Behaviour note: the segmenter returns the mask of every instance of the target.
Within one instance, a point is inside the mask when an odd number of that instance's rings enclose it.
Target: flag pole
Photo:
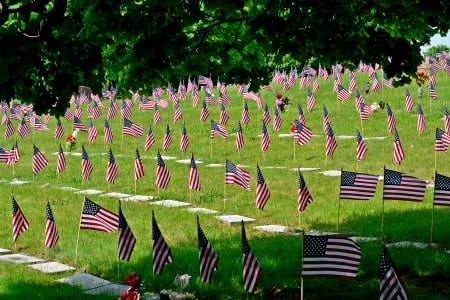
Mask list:
[[[135,191],[135,195],[137,195],[137,179],[135,179],[134,184]]]
[[[341,201],[339,200],[341,200],[339,196],[338,205],[337,224],[337,232],[339,233],[340,217],[340,207]]]
[[[81,209],[80,223],[78,229],[77,239],[76,244],[76,251],[75,255],[76,253],[75,260],[75,266],[77,266],[78,252],[79,243],[81,227],[81,223],[83,211],[84,206],[84,202],[83,200],[82,211]],[[84,199],[86,199],[86,195],[85,194]]]
[[[210,155],[211,159],[213,157],[212,150],[213,152],[212,147],[213,147],[212,144],[212,138],[210,138]]]

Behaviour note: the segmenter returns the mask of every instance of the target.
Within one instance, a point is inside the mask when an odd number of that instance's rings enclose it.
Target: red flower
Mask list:
[[[72,143],[74,140],[73,136],[68,136],[67,138],[67,142]]]
[[[290,131],[294,133],[294,132],[296,128],[294,124],[292,124],[290,128]]]

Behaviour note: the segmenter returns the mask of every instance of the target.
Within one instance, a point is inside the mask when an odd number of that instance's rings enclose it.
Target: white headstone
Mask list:
[[[236,215],[223,215],[221,216],[216,216],[217,219],[228,225],[241,224],[242,220],[245,223],[250,223],[255,221],[255,219],[249,218],[244,216]]]
[[[22,254],[8,254],[4,255],[1,255],[0,257],[0,261],[13,262],[13,263],[22,264],[30,264],[35,263],[44,262],[44,260],[39,258],[34,257]]]
[[[123,198],[129,197],[132,195],[127,194],[112,192],[110,193],[102,194],[101,197],[106,197]]]
[[[254,228],[261,231],[272,233],[291,233],[296,231],[296,229],[291,227],[280,225],[264,225],[260,226],[255,226]]]
[[[0,248],[0,255],[12,254],[11,253],[13,252],[11,250],[5,249]]]
[[[80,190],[76,192],[75,193],[75,194],[79,194],[94,195],[103,193],[103,191],[91,189],[86,189],[88,190]]]
[[[71,271],[75,270],[75,268],[70,266],[65,265],[58,262],[46,262],[44,263],[40,263],[29,265],[32,268],[47,274],[51,274],[64,272]]]
[[[217,212],[217,211],[204,208],[198,207],[189,207],[191,208],[187,208],[186,210],[192,213],[197,213],[212,214],[216,214]]]
[[[191,206],[192,204],[190,203],[173,200],[162,200],[158,201],[150,202],[150,204],[163,206],[168,207],[180,207]]]
[[[156,197],[151,196],[139,195],[134,195],[136,196],[125,197],[127,198],[122,198],[123,201],[149,201],[155,198]]]

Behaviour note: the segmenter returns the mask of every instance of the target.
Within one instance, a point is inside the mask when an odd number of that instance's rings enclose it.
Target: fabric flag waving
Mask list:
[[[93,166],[83,145],[82,147],[81,164],[81,168],[82,178],[88,180],[89,180],[93,170]]]
[[[261,133],[260,148],[262,152],[266,152],[268,149],[270,143],[270,139],[269,135],[267,131],[266,124],[263,120],[262,122]]]
[[[220,124],[224,126],[226,125],[229,119],[229,115],[226,109],[224,104],[222,102],[221,107],[219,121]]]
[[[267,125],[270,121],[270,115],[268,110],[268,106],[267,103],[265,103],[262,116],[262,119],[265,125]]]
[[[143,177],[144,175],[144,170],[141,158],[140,157],[138,149],[136,149],[135,155],[134,172],[134,179],[136,180]]]
[[[249,123],[250,119],[250,117],[248,109],[248,105],[246,101],[244,102],[244,106],[241,117],[241,121],[243,125],[247,125]]]
[[[157,153],[157,158],[156,179],[156,186],[159,188],[166,189],[170,181],[171,176],[161,156],[159,150]]]
[[[112,232],[118,229],[119,221],[119,217],[114,213],[108,210],[103,208],[92,201],[85,197],[83,207],[80,224],[80,229],[94,230],[98,231],[107,232]]]
[[[439,174],[436,172],[435,176],[434,185],[434,192],[433,205],[438,206],[450,206],[450,177]]]
[[[247,241],[244,223],[242,220],[242,259],[243,277],[244,289],[249,293],[253,293],[257,288],[259,281],[262,272],[258,262],[255,257]]]
[[[108,184],[113,184],[115,181],[118,175],[118,167],[117,165],[111,149],[110,147],[108,154],[108,159],[106,173],[106,180]]]
[[[313,107],[314,109],[315,103],[316,101],[314,96],[312,92],[311,93],[311,89],[308,88],[307,93],[307,109],[308,111],[312,111]]]
[[[118,238],[118,256],[120,260],[130,261],[130,259],[136,243],[136,239],[127,222],[122,212],[121,204],[119,200],[119,215]]]
[[[275,131],[279,131],[281,127],[282,123],[282,121],[277,107],[275,106],[274,110],[273,123],[273,130]]]
[[[218,263],[219,259],[217,255],[212,246],[206,237],[199,223],[199,219],[197,215],[198,242],[199,253],[200,277],[201,281],[206,283],[210,283],[213,274],[218,268]]]
[[[150,125],[147,134],[147,136],[144,145],[144,150],[147,151],[148,151],[155,142],[155,139]]]
[[[394,130],[396,126],[396,119],[389,105],[390,104],[386,104],[387,117],[388,129],[389,133],[392,133]]]
[[[49,202],[47,202],[46,209],[46,216],[45,237],[45,243],[44,243],[47,248],[55,248],[57,243],[59,239],[59,235],[53,215]]]
[[[339,84],[337,88],[337,98],[339,101],[343,101],[350,98],[351,97],[351,93],[346,90],[343,86]]]
[[[332,236],[320,236],[304,235],[303,240],[303,251],[302,274],[303,277],[335,277],[343,279],[355,279],[358,271],[361,257],[361,253],[360,246],[348,237]]]
[[[173,257],[170,249],[165,241],[157,224],[153,210],[152,212],[152,244],[153,272],[156,274],[161,274],[165,265],[169,264],[169,263],[173,262]]]
[[[128,135],[134,136],[136,138],[140,138],[142,135],[144,131],[144,128],[141,126],[132,122],[129,120],[125,118],[124,117],[123,124],[123,128],[122,133]]]
[[[6,126],[4,135],[5,139],[6,139],[14,135],[15,131],[14,127],[11,122],[9,118],[7,118],[6,122]],[[24,136],[21,132],[19,132],[20,135],[23,140]],[[30,132],[31,134],[31,129],[30,131],[28,127],[27,127]],[[19,130],[20,126],[20,124],[18,128]],[[26,124],[25,125],[26,127]]]
[[[405,300],[408,298],[406,288],[400,278],[398,273],[385,246],[382,244],[381,261],[380,284],[380,300],[389,300],[393,299],[400,300]]]
[[[203,101],[200,117],[200,121],[203,122],[205,122],[209,115],[209,111],[208,109],[205,101]]]
[[[20,157],[20,154],[17,141],[15,141],[12,146],[11,150],[8,154],[8,155],[6,163],[10,166],[15,164],[15,162],[19,161]]]
[[[301,213],[306,209],[307,205],[309,205],[313,200],[313,199],[307,187],[299,167],[298,170],[298,191],[297,196],[298,212]]]
[[[153,124],[155,125],[159,123],[161,119],[161,116],[158,108],[158,104],[155,103],[154,108],[153,120]]]
[[[87,127],[83,124],[79,118],[80,117],[74,116],[73,121],[73,130],[78,129],[83,132],[88,132],[88,131]]]
[[[113,140],[113,134],[112,130],[109,125],[108,121],[105,118],[104,125],[104,142],[108,144],[111,144]]]
[[[447,107],[444,105],[443,111],[444,115],[444,129],[446,133],[450,134],[450,116],[448,112]]]
[[[210,134],[210,138],[213,139],[216,134],[222,138],[226,138],[227,136],[227,132],[225,127],[221,125],[216,123],[215,121],[211,120],[211,127]]]
[[[32,171],[34,175],[35,175],[45,168],[48,165],[48,161],[39,149],[34,145],[33,146],[32,168]]]
[[[436,128],[435,145],[435,151],[437,152],[441,151],[443,152],[447,152],[449,144],[450,144],[450,135],[445,132],[439,128]]]
[[[386,169],[384,169],[384,181],[383,196],[383,200],[395,200],[414,201],[419,202],[423,200],[425,192],[426,186],[426,182],[413,176],[395,171]]]
[[[405,108],[407,112],[411,112],[414,105],[413,100],[408,89],[406,89],[405,94]]]
[[[65,132],[61,122],[59,118],[58,117],[57,122],[54,135],[55,139],[61,139],[63,137],[64,133]]]
[[[306,124],[306,118],[303,112],[301,105],[298,103],[297,107],[298,109],[298,119],[302,124]]]
[[[417,129],[419,132],[420,133],[425,131],[426,127],[426,125],[424,115],[422,108],[420,104],[418,104],[417,109]]]
[[[256,198],[256,208],[260,210],[263,210],[270,197],[270,192],[262,174],[258,165],[257,166],[257,171]]]
[[[203,189],[202,188],[199,177],[198,172],[194,158],[193,153],[191,156],[190,170],[189,175],[189,189],[194,190],[200,191]]]
[[[301,146],[306,145],[304,144],[308,143],[312,136],[312,131],[298,120],[294,120],[294,132],[293,136],[297,144]]]
[[[249,182],[250,180],[250,176],[248,172],[238,167],[230,161],[226,160],[226,164],[225,183],[228,184],[235,184],[247,190],[250,190]]]
[[[167,151],[169,147],[172,142],[172,138],[169,126],[167,123],[165,134],[163,139],[163,143],[162,147],[164,151]]]
[[[188,145],[189,147],[190,142],[189,137],[186,130],[185,124],[183,124],[181,133],[180,142],[180,151],[184,153],[186,152]]]
[[[361,161],[364,157],[367,151],[367,147],[358,129],[357,128],[356,134],[357,132],[356,139],[356,159],[357,161]]]
[[[61,144],[60,143],[59,146],[57,154],[57,159],[56,174],[58,175],[64,171],[66,167],[66,162],[64,153],[62,149]]]
[[[345,171],[341,171],[340,199],[370,200],[375,194],[378,180],[378,175],[373,175],[351,172]]]
[[[404,158],[404,152],[399,137],[397,130],[394,127],[394,152],[393,159],[395,164],[400,164],[400,163]]]
[[[243,135],[242,130],[242,129],[240,121],[237,122],[236,140],[235,148],[238,152],[243,147],[244,143]]]
[[[95,141],[98,135],[98,132],[96,128],[93,123],[92,119],[89,120],[88,136],[88,140],[90,144],[93,144]]]
[[[326,134],[327,132],[326,141],[326,156],[330,156],[332,157],[336,148],[337,148],[337,143],[335,138],[330,124],[328,123],[327,129]]]
[[[15,199],[13,195],[11,196],[12,208],[12,227],[13,239],[13,243],[16,243],[17,240],[20,235],[26,231],[29,227],[29,223],[26,218]]]

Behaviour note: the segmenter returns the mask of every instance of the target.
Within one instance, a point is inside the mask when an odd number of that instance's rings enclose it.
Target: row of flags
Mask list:
[[[321,236],[303,234],[302,266],[302,278],[325,277],[335,277],[345,279],[355,279],[357,275],[361,258],[360,246],[349,237],[327,235]],[[85,197],[80,222],[80,229],[107,232],[118,231],[118,258],[125,261],[129,261],[137,241],[123,214],[120,201],[118,214],[100,206],[89,199]],[[406,289],[399,277],[385,246],[382,246],[381,264],[380,299],[406,299]],[[242,220],[242,231],[241,235],[242,249],[243,288],[249,293],[254,293],[257,289],[260,278],[262,274],[262,269],[249,245],[246,234],[244,223]],[[204,233],[197,215],[197,223],[199,258],[199,277],[202,282],[211,283],[213,274],[218,268],[219,257]],[[154,274],[161,274],[167,264],[174,262],[174,258],[169,247],[157,223],[154,212],[152,210],[152,257]],[[29,223],[19,206],[13,195],[12,198],[12,216],[13,240],[15,244],[18,237],[29,229]],[[49,202],[46,204],[45,247],[55,248],[59,239],[59,235]]]

